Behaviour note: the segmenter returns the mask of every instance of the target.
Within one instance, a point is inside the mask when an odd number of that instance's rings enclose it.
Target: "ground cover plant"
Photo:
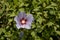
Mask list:
[[[0,40],[19,40],[19,35],[22,30],[21,29],[17,29],[16,24],[15,20],[14,22],[15,15],[16,17],[19,13],[20,12],[25,12],[27,14],[32,14],[34,18],[34,21],[32,22],[31,29],[24,29],[24,35],[22,39],[23,40],[60,40],[60,0],[0,0]]]

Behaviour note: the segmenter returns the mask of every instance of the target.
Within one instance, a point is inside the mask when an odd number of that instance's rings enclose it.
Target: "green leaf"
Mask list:
[[[53,38],[51,36],[49,40],[53,40]]]
[[[56,31],[57,34],[60,35],[60,31]]]
[[[14,17],[15,15],[14,11],[13,13],[10,14],[10,17]]]
[[[7,37],[11,37],[12,35],[10,31],[8,32],[6,32],[4,36]]]
[[[49,26],[51,26],[55,23],[51,22],[48,22],[47,25]]]
[[[31,32],[32,37],[35,37],[36,35],[34,31]]]
[[[7,31],[3,28],[0,28],[0,36],[2,32],[5,33]]]

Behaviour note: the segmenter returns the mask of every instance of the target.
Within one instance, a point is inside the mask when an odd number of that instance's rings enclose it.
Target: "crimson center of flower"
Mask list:
[[[22,18],[20,21],[20,22],[22,25],[26,24],[27,20],[27,19]]]

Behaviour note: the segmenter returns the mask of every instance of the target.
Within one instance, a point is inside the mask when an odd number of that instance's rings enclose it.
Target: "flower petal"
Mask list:
[[[27,29],[31,29],[31,26],[29,25],[25,25],[26,30]]]
[[[25,12],[20,12],[18,16],[20,18],[18,19],[25,18],[27,15],[26,16]]]
[[[14,19],[16,22],[17,23],[19,23],[20,20],[17,15]]]
[[[29,14],[28,16],[27,14],[27,24],[29,24],[30,25],[34,19],[32,15],[33,14]]]
[[[19,24],[16,24],[16,26],[19,30],[21,28]]]
[[[31,29],[31,25],[22,25],[16,24],[16,26],[18,29],[23,28],[27,29]]]
[[[22,25],[19,27],[27,29],[31,29],[31,26],[29,25]]]

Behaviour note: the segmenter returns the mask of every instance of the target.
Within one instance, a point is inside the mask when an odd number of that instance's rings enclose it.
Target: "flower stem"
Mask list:
[[[25,32],[21,31],[19,36],[19,40],[23,40],[22,39],[24,35],[24,33]]]

